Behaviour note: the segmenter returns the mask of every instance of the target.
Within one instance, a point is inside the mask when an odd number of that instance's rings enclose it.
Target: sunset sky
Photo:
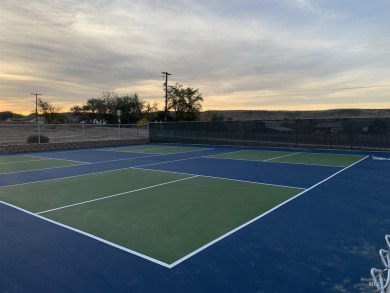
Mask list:
[[[186,87],[198,88],[205,100],[203,110],[253,109],[264,110],[307,110],[345,108],[390,108],[390,1],[386,0],[206,0],[202,1],[190,0],[96,0],[92,1],[82,0],[0,0],[0,110],[28,114],[35,108],[35,97],[29,93],[43,93],[42,98],[68,112],[72,105],[80,105],[90,98],[100,97],[103,91],[112,91],[119,95],[136,93],[144,100],[152,102],[157,101],[162,109],[164,96],[162,71],[170,72],[169,85],[178,82]]]

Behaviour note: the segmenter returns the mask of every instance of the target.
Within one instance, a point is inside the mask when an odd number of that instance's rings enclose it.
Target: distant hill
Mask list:
[[[277,111],[255,110],[229,110],[225,111],[221,110],[211,111],[206,111],[202,113],[202,117],[207,116],[208,112],[214,113],[219,115],[223,115],[224,119],[227,120],[241,121],[246,120],[269,120],[286,119],[284,118],[292,119],[315,118],[320,118],[324,119],[329,118],[390,118],[390,109],[334,109],[332,110],[310,111]]]

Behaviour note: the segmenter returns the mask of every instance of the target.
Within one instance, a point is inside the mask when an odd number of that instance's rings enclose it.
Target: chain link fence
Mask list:
[[[370,119],[356,118],[354,119],[290,119],[278,120],[244,121],[202,122],[184,122],[150,123],[149,128],[150,141],[156,143],[174,143],[197,144],[254,146],[279,147],[308,148],[344,149],[355,150],[390,150],[390,118],[380,118]]]
[[[25,144],[29,141],[35,143],[45,143],[49,141],[52,143],[63,142],[92,141],[97,140],[111,140],[137,138],[149,138],[148,124],[143,125],[131,124],[0,124],[0,145],[12,145]]]

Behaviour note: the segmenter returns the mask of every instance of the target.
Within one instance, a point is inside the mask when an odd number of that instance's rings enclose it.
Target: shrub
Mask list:
[[[32,135],[27,138],[27,143],[49,143],[50,139],[47,136],[43,135]]]

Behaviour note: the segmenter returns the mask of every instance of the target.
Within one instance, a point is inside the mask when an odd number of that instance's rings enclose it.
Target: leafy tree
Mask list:
[[[142,111],[144,107],[144,103],[137,94],[132,95],[127,95],[120,97],[115,97],[110,100],[111,104],[111,110],[116,117],[116,110],[121,110],[121,116],[120,118],[122,123],[135,123],[142,118]]]
[[[38,112],[42,114],[46,123],[49,124],[56,123],[60,123],[62,122],[62,118],[59,112],[61,109],[61,107],[57,107],[46,101],[41,98],[38,98],[37,103],[38,108]]]
[[[87,112],[89,112],[89,116],[92,123],[93,120],[99,120],[103,121],[107,120],[107,109],[106,102],[104,98],[92,98],[90,99],[89,99],[84,107]]]
[[[4,112],[0,112],[0,121],[6,120],[10,118],[19,118],[23,117],[23,115],[15,113],[14,113],[11,111],[2,111]]]
[[[202,108],[201,102],[204,100],[198,89],[194,89],[189,87],[183,89],[183,85],[177,83],[173,86],[168,86],[168,108],[174,110],[175,114],[176,120],[192,121],[199,120],[199,114]]]
[[[81,122],[84,121],[88,123],[118,123],[117,111],[121,110],[120,122],[126,124],[131,123],[135,123],[143,117],[144,100],[143,102],[137,94],[120,96],[115,95],[110,92],[103,92],[102,97],[88,99],[86,103],[81,106],[75,106],[70,109],[76,119]]]
[[[143,114],[144,116],[143,121],[144,123],[152,121],[156,121],[159,115],[158,103],[156,102],[155,102],[152,104],[149,103],[151,102],[147,102],[145,105]]]

